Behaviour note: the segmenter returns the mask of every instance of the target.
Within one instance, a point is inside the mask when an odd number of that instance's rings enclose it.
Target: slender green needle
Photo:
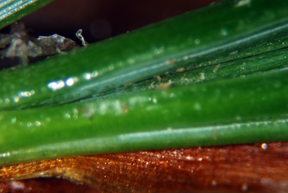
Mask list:
[[[252,45],[256,43],[287,32],[288,10],[288,1],[278,0],[273,1],[267,0],[255,0],[245,4],[230,0],[213,4],[201,9],[187,13],[160,23],[149,26],[139,30],[91,45],[86,48],[75,50],[67,54],[42,61],[40,65],[36,65],[12,71],[4,71],[0,73],[0,109],[17,109],[35,106],[57,104],[76,100],[125,84],[145,79],[152,76],[185,66],[187,63],[205,61],[212,57],[217,57],[221,54],[227,53],[244,46]]]
[[[236,78],[228,81],[224,80],[182,87],[175,87],[168,90],[156,90],[89,102],[75,103],[54,107],[2,112],[0,116],[1,124],[0,150],[1,154],[0,164],[4,165],[28,161],[51,158],[89,154],[119,152],[153,149],[198,146],[231,144],[270,141],[288,140],[287,112],[288,108],[288,70],[274,72],[255,75],[244,78]]]
[[[188,85],[206,82],[209,81],[221,79],[225,79],[239,77],[243,77],[247,75],[286,68],[288,61],[287,54],[288,56],[288,50],[287,45],[288,37],[282,37],[264,43],[258,44],[243,50],[236,51],[220,57],[216,59],[203,62],[197,64],[193,63],[182,69],[177,69],[184,72],[179,72],[175,71],[168,74],[161,75],[161,81],[155,78],[151,78],[146,80],[135,83],[129,86],[112,89],[103,93],[95,94],[93,99],[98,97],[99,98],[108,97],[117,94],[125,94],[129,92],[142,92],[146,90],[156,89],[174,86]]]

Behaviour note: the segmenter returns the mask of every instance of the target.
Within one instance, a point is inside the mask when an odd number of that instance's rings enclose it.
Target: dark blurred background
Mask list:
[[[72,39],[81,46],[81,41],[74,35],[78,29],[83,29],[83,36],[88,43],[96,42],[106,38],[126,33],[149,24],[158,22],[166,19],[210,4],[219,0],[156,0],[158,1],[150,0],[143,1],[137,0],[68,0],[54,0],[54,1],[37,11],[21,19],[25,26],[30,36],[36,38],[40,35],[45,36],[53,35],[55,33],[66,37]],[[18,65],[22,62],[17,58],[2,58],[0,61],[0,70]],[[29,61],[30,65],[35,62],[45,58],[46,57],[39,57],[33,58],[29,57]],[[1,30],[0,33],[9,33],[12,27],[8,26]]]
[[[76,31],[81,28],[83,29],[83,35],[88,43],[94,42],[113,36],[127,32],[152,23],[158,22],[167,18],[175,16],[188,11],[202,7],[217,0],[156,0],[148,0],[144,1],[136,0],[84,0],[55,0],[55,1],[22,19],[27,29],[29,29],[31,35],[37,36],[40,35],[51,35],[55,33],[74,39],[80,44],[80,42],[75,36]]]

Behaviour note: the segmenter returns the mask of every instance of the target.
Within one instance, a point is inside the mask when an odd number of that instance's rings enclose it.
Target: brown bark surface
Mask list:
[[[194,148],[162,150],[158,151],[142,151],[138,152],[88,156],[82,156],[44,161],[40,161],[14,165],[0,168],[0,179],[19,179],[37,177],[48,177],[55,176],[86,184],[101,192],[288,192],[288,142],[281,143],[264,143],[260,144]],[[0,190],[7,192],[5,188],[5,183],[0,183]]]

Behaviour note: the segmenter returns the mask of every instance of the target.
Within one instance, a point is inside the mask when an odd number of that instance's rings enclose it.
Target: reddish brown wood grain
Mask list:
[[[98,191],[92,188],[87,185],[77,184],[71,182],[67,180],[54,178],[38,178],[36,179],[32,179],[17,181],[1,181],[0,184],[0,192],[11,193],[98,193]]]
[[[42,176],[55,176],[86,184],[101,192],[206,192],[288,192],[288,142],[283,143],[275,143],[213,147],[192,148],[155,151],[146,151],[89,156],[82,156],[44,161],[33,162],[4,167],[0,169],[0,177],[2,180],[7,179],[21,179]],[[0,184],[0,190],[3,189],[4,184]]]

